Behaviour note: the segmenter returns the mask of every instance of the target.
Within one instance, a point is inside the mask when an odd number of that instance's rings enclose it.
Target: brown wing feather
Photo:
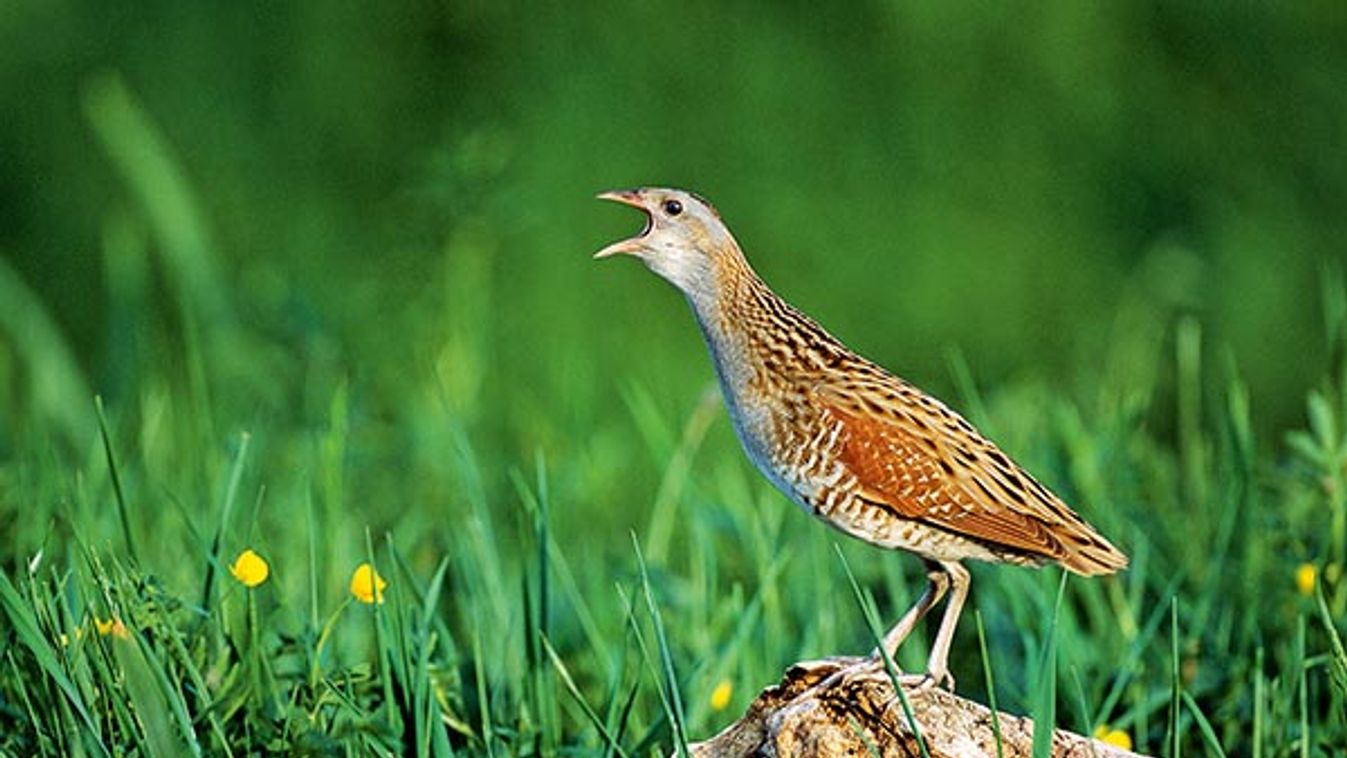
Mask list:
[[[816,388],[815,399],[841,426],[836,448],[841,462],[857,479],[862,496],[893,509],[901,516],[921,520],[967,537],[1058,562],[1080,574],[1110,573],[1126,565],[1128,559],[1074,512],[947,406],[893,376],[877,380]]]

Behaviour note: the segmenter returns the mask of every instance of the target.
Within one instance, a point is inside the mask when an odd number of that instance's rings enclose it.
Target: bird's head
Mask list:
[[[690,295],[705,291],[714,286],[726,265],[743,261],[737,244],[713,207],[695,194],[681,190],[661,188],[641,188],[600,193],[597,197],[635,207],[646,214],[646,224],[639,234],[607,246],[595,254],[595,259],[621,254],[632,255],[640,259],[652,270]]]

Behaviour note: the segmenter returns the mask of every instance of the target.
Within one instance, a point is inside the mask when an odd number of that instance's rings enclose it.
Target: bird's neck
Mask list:
[[[703,286],[688,288],[684,291],[705,337],[726,399],[732,407],[748,395],[766,389],[766,383],[783,379],[786,368],[772,356],[780,354],[781,342],[791,340],[791,335],[810,335],[805,343],[834,342],[823,330],[777,295],[757,274],[736,248],[732,253],[715,260],[713,267],[714,275],[703,282]]]
[[[776,294],[756,273],[736,246],[725,255],[712,258],[714,276],[707,277],[696,286],[683,289],[702,330],[727,400],[732,404],[756,392],[770,392],[773,384],[802,380],[846,361],[861,360],[817,323]]]
[[[765,310],[761,304],[764,298],[779,299],[753,270],[739,250],[729,249],[709,257],[707,271],[690,286],[682,288],[717,363],[750,361],[752,357],[749,353],[752,324],[761,323]]]

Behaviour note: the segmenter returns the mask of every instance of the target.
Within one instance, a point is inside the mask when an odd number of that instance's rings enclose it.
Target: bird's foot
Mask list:
[[[899,685],[906,689],[923,690],[933,686],[944,689],[952,693],[955,688],[955,681],[952,675],[947,669],[935,670],[929,670],[924,673],[904,673],[898,668],[895,660],[894,667]],[[883,671],[887,668],[885,664],[884,657],[879,650],[873,650],[866,663]]]
[[[954,679],[948,671],[941,672],[929,672],[918,674],[903,674],[898,677],[898,682],[903,688],[919,692],[935,687],[943,689],[949,692],[954,692]]]

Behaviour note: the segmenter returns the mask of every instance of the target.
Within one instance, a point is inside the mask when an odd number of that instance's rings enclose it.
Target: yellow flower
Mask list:
[[[1130,751],[1133,747],[1133,743],[1128,733],[1122,730],[1112,728],[1106,724],[1102,724],[1094,730],[1094,737],[1104,743]]]
[[[376,602],[381,604],[384,602],[383,591],[387,587],[387,583],[369,563],[362,563],[357,568],[352,576],[350,584],[350,591],[360,602],[368,604]]]
[[[730,679],[722,679],[713,690],[710,696],[710,706],[713,711],[720,711],[726,708],[730,701],[733,689]]]
[[[254,588],[265,582],[269,576],[269,566],[266,560],[251,549],[244,549],[238,556],[229,569],[234,578],[249,588]]]
[[[85,632],[84,625],[75,626],[74,635],[75,641],[82,640]],[[66,633],[62,632],[59,635],[59,641],[62,647],[68,647],[70,643],[70,639]]]
[[[1313,593],[1316,582],[1317,574],[1317,570],[1314,564],[1308,563],[1303,563],[1296,569],[1295,576],[1295,583],[1298,591],[1303,595],[1309,596]]]
[[[100,636],[113,636],[119,639],[129,639],[130,635],[128,630],[119,618],[113,617],[106,620],[99,619],[95,616],[95,626]]]

